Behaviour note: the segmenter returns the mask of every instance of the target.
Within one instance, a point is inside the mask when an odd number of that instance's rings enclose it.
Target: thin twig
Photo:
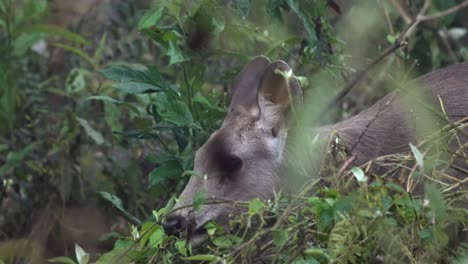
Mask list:
[[[384,0],[379,0],[379,4],[381,7],[383,14],[384,14],[387,25],[388,28],[391,35],[394,35],[394,31],[392,23],[386,6],[384,2]]]
[[[350,82],[345,86],[339,94],[335,96],[335,97],[322,111],[321,116],[325,115],[326,113],[338,103],[342,101],[345,96],[367,75],[372,68],[380,62],[386,57],[391,54],[398,49],[407,45],[407,41],[396,41],[393,45],[386,49],[380,56],[376,58],[362,71]]]
[[[466,0],[461,3],[451,8],[449,8],[443,11],[430,15],[421,16],[417,19],[421,21],[426,21],[430,20],[437,19],[441,18],[456,12],[468,6],[468,0]]]
[[[357,156],[356,154],[353,154],[350,158],[346,160],[346,162],[342,165],[337,174],[338,178],[350,165],[350,164],[356,160]]]
[[[402,17],[406,24],[407,24],[411,23],[412,19],[411,17],[401,5],[398,0],[392,0],[390,1],[394,8],[399,12],[401,17]]]

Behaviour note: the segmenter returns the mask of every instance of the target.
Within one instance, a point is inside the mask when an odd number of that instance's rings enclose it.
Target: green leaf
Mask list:
[[[202,254],[200,255],[195,255],[188,257],[181,258],[183,259],[181,260],[196,261],[206,261],[215,262],[223,260],[219,257],[214,255],[206,254]]]
[[[419,232],[419,238],[424,241],[428,241],[428,240],[432,239],[432,233],[430,229],[424,229],[420,231]]]
[[[424,160],[423,155],[414,145],[410,143],[409,145],[414,156],[418,165],[421,169],[424,169]]]
[[[140,70],[135,69],[129,66],[124,65],[120,65],[112,65],[102,70],[98,71],[108,79],[114,81],[124,82],[128,82],[132,81],[136,82],[151,83],[151,80],[147,72]]]
[[[117,264],[121,264],[136,263],[139,258],[141,258],[142,252],[143,251],[138,251],[131,248],[134,243],[133,241],[129,241],[132,243],[127,246],[128,247],[122,248],[118,248],[114,247],[114,248],[111,252],[106,253],[100,257],[99,258],[95,264],[110,264],[108,263]]]
[[[192,206],[195,211],[196,211],[200,210],[203,206],[205,202],[205,196],[206,192],[204,191],[199,191],[197,192],[196,192],[193,198],[193,202]]]
[[[175,157],[171,154],[164,152],[160,153],[154,154],[149,154],[144,157],[144,159],[145,161],[155,165],[160,164],[162,164],[171,160],[176,160],[176,157]]]
[[[148,65],[147,67],[148,71],[146,72],[148,75],[151,81],[150,83],[154,84],[156,86],[161,89],[169,96],[177,98],[180,98],[180,95],[176,86],[171,84],[164,80],[156,65]]]
[[[217,36],[222,32],[224,31],[225,27],[225,20],[223,16],[214,16],[212,19],[212,23],[214,27],[213,32],[214,35]]]
[[[152,26],[157,24],[159,21],[161,17],[164,7],[146,11],[143,16],[140,20],[138,25],[138,29],[141,30]]]
[[[388,34],[386,38],[387,38],[387,40],[390,44],[394,44],[397,39],[398,39],[399,35],[399,33],[393,35],[392,34]]]
[[[367,178],[364,173],[362,169],[358,167],[353,167],[351,170],[354,176],[357,180],[359,183],[363,183],[367,181]]]
[[[75,93],[81,91],[85,89],[87,84],[86,80],[86,76],[90,73],[89,72],[83,69],[77,68],[75,68],[70,71],[71,72],[67,75],[65,85],[65,89],[68,94],[73,93]]]
[[[214,103],[210,102],[205,96],[198,94],[192,99],[192,102],[197,103],[209,109],[211,109],[216,110],[220,112],[226,112],[226,109],[221,107],[220,107]]]
[[[248,209],[249,207],[249,214],[252,215],[259,213],[262,208],[264,207],[264,203],[258,198],[254,198],[249,204]]]
[[[426,197],[427,195],[429,201],[429,205],[431,209],[434,213],[435,219],[439,222],[443,222],[447,217],[446,207],[445,202],[441,193],[435,186],[431,184],[425,183],[425,189]]]
[[[135,246],[135,241],[130,239],[118,239],[114,244],[114,249],[119,249],[117,250],[123,249],[125,250],[130,248],[131,247]]]
[[[75,253],[78,263],[79,264],[87,264],[89,263],[90,255],[83,250],[78,244],[75,244]]]
[[[221,237],[217,237],[213,240],[212,241],[217,247],[222,248],[231,248],[233,245],[233,243],[229,237],[225,236],[219,236]]]
[[[78,122],[84,129],[86,133],[96,144],[101,145],[103,144],[105,140],[101,133],[90,126],[87,120],[77,117],[76,118],[76,119]]]
[[[28,28],[27,32],[33,32],[46,33],[50,35],[57,36],[61,37],[70,41],[85,45],[89,45],[91,43],[90,42],[80,35],[72,32],[62,27],[51,25],[40,24],[38,25],[32,26]]]
[[[174,160],[169,160],[161,166],[157,168],[154,169],[149,175],[148,184],[148,188],[150,188],[161,183],[162,182],[168,179],[174,179],[178,177],[180,177],[183,172],[182,168],[178,162]]]
[[[99,100],[101,101],[113,103],[120,104],[121,102],[109,96],[103,95],[99,96],[90,96],[85,99],[88,100]]]
[[[127,93],[130,94],[139,94],[148,93],[159,92],[160,90],[159,88],[151,84],[139,82],[122,82],[124,83],[120,83],[114,84],[114,87],[121,92]]]
[[[156,248],[160,246],[163,243],[165,234],[163,228],[161,227],[159,227],[152,233],[149,240],[150,240],[150,243],[151,247]]]
[[[54,258],[48,259],[48,262],[53,263],[71,264],[75,264],[77,263],[73,260],[67,257],[58,257]],[[1,261],[0,263],[2,263]]]
[[[120,211],[122,215],[126,217],[129,221],[136,225],[141,225],[141,221],[136,218],[126,211],[123,207],[122,201],[117,196],[110,194],[106,192],[98,192],[99,195],[104,199],[112,204],[116,209]]]
[[[156,230],[160,228],[160,225],[158,225],[152,222],[146,222],[141,226],[140,233],[141,234],[140,243],[141,246],[144,247],[148,241],[150,237]]]
[[[169,42],[169,47],[168,51],[166,55],[170,57],[170,60],[169,65],[177,64],[182,62],[186,60],[183,55],[181,50],[178,47],[174,46],[174,45],[172,41]]]
[[[181,253],[185,258],[188,254],[188,250],[186,244],[187,244],[186,241],[177,241],[175,244],[176,247],[180,254]]]
[[[164,32],[163,36],[163,40],[166,41],[175,41],[183,37],[177,30],[171,30]]]
[[[184,127],[188,127],[192,128],[201,129],[201,127],[198,123],[194,122],[192,115],[188,107],[184,102],[168,97],[164,94],[160,94],[156,99],[156,109],[158,113],[161,117],[167,121],[172,123],[178,126]]]
[[[43,37],[40,33],[34,32],[22,32],[14,41],[14,51],[13,51],[16,56],[24,56],[26,52],[30,49],[32,45],[38,41]]]
[[[123,207],[121,199],[116,196],[113,195],[106,192],[100,192],[99,194],[105,199],[113,204],[116,208],[123,209]]]
[[[58,43],[51,43],[51,45],[57,47],[75,54],[76,55],[80,57],[89,63],[94,66],[95,64],[94,60],[87,54],[83,51],[79,49],[69,45]]]
[[[210,221],[203,225],[203,226],[207,232],[210,236],[214,235],[217,231],[223,231],[222,227],[221,227],[216,223],[212,221]]]
[[[277,247],[281,247],[287,243],[289,236],[287,231],[285,230],[274,230],[273,233],[273,241],[274,243]]]

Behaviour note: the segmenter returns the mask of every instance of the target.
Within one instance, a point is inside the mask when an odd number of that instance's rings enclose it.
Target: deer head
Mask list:
[[[248,201],[257,197],[263,199],[273,199],[275,193],[280,189],[280,178],[278,174],[278,170],[281,163],[288,130],[287,116],[292,104],[292,98],[302,99],[301,88],[297,80],[287,78],[286,74],[291,72],[291,68],[283,61],[270,62],[268,58],[261,56],[255,58],[243,68],[234,87],[228,113],[221,127],[213,133],[206,143],[196,152],[194,165],[197,175],[192,176],[181,195],[175,210],[167,218],[164,224],[165,231],[173,233],[189,228],[197,230],[208,221],[214,220],[219,224],[226,227],[229,219],[229,214],[234,213],[240,209],[235,207],[232,201]],[[192,207],[193,197],[198,192],[204,192],[205,198],[205,205],[200,211],[194,211]]]

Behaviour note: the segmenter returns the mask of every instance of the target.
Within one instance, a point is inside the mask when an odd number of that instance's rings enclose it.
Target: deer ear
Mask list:
[[[229,111],[229,116],[239,110],[244,111],[249,111],[253,109],[258,112],[257,97],[258,92],[261,80],[266,68],[267,68],[270,63],[270,61],[267,57],[263,56],[257,56],[250,62],[244,66],[238,77],[233,89]]]
[[[299,82],[294,78],[290,78],[292,74],[292,70],[288,64],[283,61],[275,61],[268,66],[264,73],[262,80],[258,97],[258,103],[262,118],[274,129],[279,130],[282,125],[286,123],[286,117],[287,113],[293,104],[298,102],[302,102],[302,91]]]

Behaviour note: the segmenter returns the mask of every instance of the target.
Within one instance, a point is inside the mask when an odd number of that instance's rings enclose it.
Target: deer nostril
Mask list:
[[[177,215],[171,215],[173,216],[168,216],[163,223],[163,227],[165,232],[170,235],[174,235],[179,233],[185,229],[187,225],[187,221],[186,220],[183,216]]]

